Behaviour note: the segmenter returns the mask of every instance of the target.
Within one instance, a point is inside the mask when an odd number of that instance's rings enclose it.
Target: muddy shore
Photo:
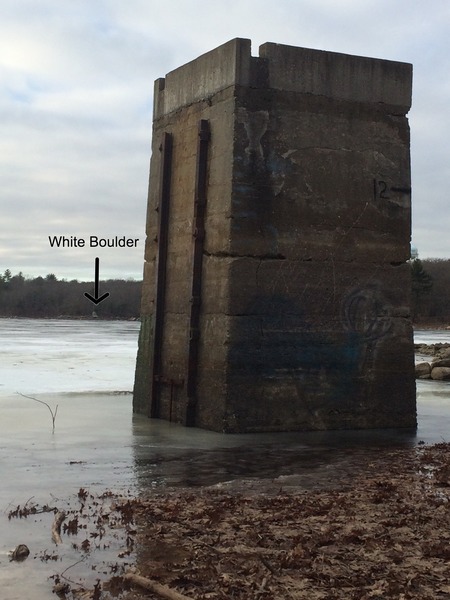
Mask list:
[[[52,585],[60,598],[94,600],[161,598],[202,600],[229,599],[348,599],[363,600],[371,598],[429,600],[450,597],[450,444],[443,443],[430,446],[420,445],[414,448],[386,449],[374,455],[349,478],[345,478],[326,489],[306,490],[281,485],[279,480],[251,480],[194,489],[169,490],[140,497],[116,497],[113,493],[95,497],[81,493],[78,506],[68,511],[66,526],[62,528],[63,543],[77,545],[77,535],[88,541],[79,547],[80,555],[102,553],[99,538],[105,543],[109,536],[118,540],[117,562],[109,564],[107,570],[96,567],[84,577],[81,570],[76,578],[67,571],[55,574]],[[141,585],[156,585],[157,593],[145,591]]]
[[[312,432],[240,437],[236,438],[131,416],[131,396],[117,391],[130,389],[137,334],[136,323],[36,322],[1,320],[3,344],[0,436],[2,448],[0,502],[2,508],[0,562],[1,600],[49,600],[56,585],[61,598],[92,600],[160,598],[126,582],[125,573],[133,569],[170,592],[195,600],[203,598],[379,598],[450,598],[446,568],[447,484],[434,478],[449,449],[439,446],[424,471],[421,460],[425,445],[449,439],[450,424],[449,383],[418,380],[418,431]],[[50,535],[55,512],[63,510],[67,516],[61,527],[62,544],[54,545]],[[416,342],[450,342],[447,331],[416,332]],[[8,551],[23,543],[31,550],[24,562],[9,562]],[[48,408],[15,392],[41,399],[58,411],[54,432]],[[19,505],[29,513],[7,517]]]

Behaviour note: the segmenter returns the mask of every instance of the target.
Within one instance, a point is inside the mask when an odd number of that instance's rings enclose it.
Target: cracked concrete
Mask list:
[[[205,256],[211,257],[222,258],[248,258],[262,261],[263,260],[286,260],[286,256],[279,254],[269,254],[257,255],[247,254],[249,255],[242,254],[238,254],[226,252],[218,252],[212,253],[204,251]]]

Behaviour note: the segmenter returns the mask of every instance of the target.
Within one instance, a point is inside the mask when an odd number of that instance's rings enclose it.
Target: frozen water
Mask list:
[[[93,491],[133,489],[135,479],[133,467],[131,393],[118,393],[132,390],[139,324],[135,322],[5,319],[0,319],[0,585],[2,600],[30,599],[43,600],[51,596],[51,584],[46,578],[62,570],[78,559],[67,543],[60,553],[64,568],[34,558],[47,549],[52,553],[54,546],[50,539],[51,516],[41,515],[39,519],[7,520],[8,511],[31,498],[34,503],[55,505],[63,509],[75,496],[81,486]],[[9,563],[7,552],[20,543],[28,544],[31,556],[23,563]],[[47,402],[54,412],[58,405],[53,433],[51,415],[47,407],[18,394],[23,394]]]
[[[306,489],[351,475],[355,464],[364,465],[371,452],[393,445],[414,445],[421,439],[427,442],[450,440],[450,382],[418,381],[419,431],[312,432],[281,434],[228,435],[186,428],[133,415],[131,398],[139,327],[139,322],[0,319],[0,600],[44,600],[50,596],[51,583],[46,580],[49,575],[61,571],[78,560],[66,542],[58,551],[60,562],[56,565],[31,559],[44,548],[51,548],[49,521],[7,521],[7,511],[33,497],[34,502],[55,504],[63,508],[75,499],[80,486],[97,493],[106,490],[144,492],[167,485],[207,485],[245,478],[268,478],[289,486],[289,481]],[[8,563],[7,551],[20,543],[28,544],[32,553],[25,563]],[[450,341],[450,332],[426,332],[416,333],[417,342]],[[30,396],[47,402],[53,411],[59,405],[53,433],[49,409],[19,394]]]
[[[448,343],[450,343],[450,330],[420,330],[415,332],[414,337],[415,343],[420,344]]]
[[[138,322],[107,321],[0,319],[0,393],[20,392],[26,394],[57,392],[79,392],[132,390],[139,324]]]

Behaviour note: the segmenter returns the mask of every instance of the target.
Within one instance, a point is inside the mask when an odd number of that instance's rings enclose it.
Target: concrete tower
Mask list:
[[[410,220],[411,198],[408,113],[411,103],[412,65],[269,43],[260,46],[259,57],[252,57],[249,39],[235,39],[175,70],[155,83],[153,137],[149,192],[141,326],[134,395],[134,412],[219,431],[236,432],[317,429],[414,427],[416,423],[413,335],[410,314]]]

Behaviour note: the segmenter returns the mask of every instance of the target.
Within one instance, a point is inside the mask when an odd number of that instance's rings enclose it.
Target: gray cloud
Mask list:
[[[58,277],[88,279],[92,277],[94,254],[92,249],[50,249],[48,235],[112,236],[123,235],[143,240],[136,249],[100,251],[103,277],[141,277],[150,148],[153,80],[233,37],[252,38],[253,55],[258,53],[258,45],[270,41],[414,63],[414,101],[410,116],[412,140],[413,195],[413,239],[422,257],[450,257],[450,216],[447,206],[447,183],[450,178],[448,132],[450,128],[449,39],[450,9],[447,0],[426,3],[416,0],[301,0],[210,1],[199,10],[186,0],[162,3],[147,0],[109,1],[27,0],[20,2],[4,0],[0,25],[0,116],[2,123],[0,154],[2,225],[0,236],[0,270],[7,268],[34,276],[54,272]]]

